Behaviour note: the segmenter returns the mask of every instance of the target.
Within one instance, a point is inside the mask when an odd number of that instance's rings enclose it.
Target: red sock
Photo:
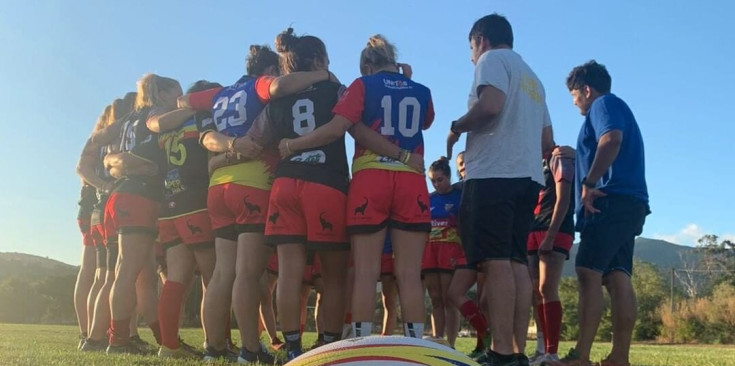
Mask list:
[[[352,316],[351,312],[347,312],[345,315],[344,322],[344,324],[351,324],[352,320]]]
[[[544,336],[545,343],[547,342],[546,340],[548,332],[547,329],[547,322],[545,308],[545,304],[541,303],[537,305],[536,306],[536,312],[539,320],[539,324],[537,324],[537,330],[541,332]]]
[[[558,347],[561,329],[562,319],[562,306],[560,301],[555,301],[544,304],[544,315],[546,326],[545,331],[544,329],[546,353],[555,354],[558,352]]]
[[[164,285],[160,297],[158,305],[159,333],[160,337],[155,337],[160,344],[170,349],[177,349],[179,346],[178,337],[180,310],[184,299],[186,288],[183,284],[169,280]],[[155,336],[157,331],[153,330]]]
[[[109,340],[110,344],[115,345],[120,345],[124,344],[129,341],[130,335],[130,319],[116,320],[111,320],[111,324]]]
[[[460,308],[460,312],[476,330],[478,334],[484,334],[487,329],[487,322],[484,316],[475,302],[471,300],[467,300]]]

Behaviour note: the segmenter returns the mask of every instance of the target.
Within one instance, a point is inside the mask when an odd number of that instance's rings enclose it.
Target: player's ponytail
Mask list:
[[[170,78],[160,76],[150,73],[145,75],[137,82],[137,93],[135,105],[135,109],[139,110],[146,107],[164,107],[164,103],[160,96],[160,92],[168,90],[175,87],[180,87],[179,83],[175,80]]]
[[[246,60],[246,71],[248,76],[258,77],[270,73],[278,72],[279,56],[266,45],[251,45],[249,48],[249,53]]]
[[[395,65],[397,52],[395,46],[389,42],[385,37],[379,34],[377,34],[370,37],[366,46],[361,53],[360,60],[360,68],[363,75],[365,75],[367,70],[366,66],[370,66],[375,69],[379,69],[389,65]]]
[[[447,176],[449,179],[451,176],[451,169],[449,163],[449,161],[447,157],[442,156],[431,164],[429,170],[432,172],[441,172]]]
[[[316,63],[327,63],[327,54],[326,47],[322,41],[317,37],[308,35],[304,36],[295,36],[293,28],[289,28],[277,35],[274,43],[277,50],[281,56],[281,62],[280,64],[282,73],[286,74],[299,71],[312,71]]]

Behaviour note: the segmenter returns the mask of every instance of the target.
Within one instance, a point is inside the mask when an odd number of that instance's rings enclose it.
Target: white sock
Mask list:
[[[366,337],[371,335],[372,331],[372,322],[352,322],[352,327],[351,338],[358,337]]]
[[[404,323],[404,336],[408,337],[417,338],[421,339],[423,337],[424,329],[424,323],[413,323],[408,322]]]
[[[542,354],[546,353],[545,352],[545,342],[543,332],[539,331],[537,331],[537,353]]]

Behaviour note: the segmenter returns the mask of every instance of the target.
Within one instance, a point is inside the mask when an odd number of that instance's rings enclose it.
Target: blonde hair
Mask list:
[[[93,132],[97,132],[97,131],[101,130],[109,125],[109,118],[112,113],[113,106],[110,104],[105,107],[100,115],[97,120],[94,127]]]
[[[175,87],[180,87],[179,83],[175,80],[170,78],[159,76],[152,73],[144,75],[137,83],[137,94],[135,102],[135,109],[139,110],[145,107],[163,107],[163,102],[160,97],[160,92]]]
[[[379,34],[377,34],[370,37],[365,48],[362,50],[360,58],[360,69],[363,74],[365,74],[365,67],[369,65],[375,68],[381,68],[388,65],[392,65],[396,64],[396,49],[394,45],[387,41],[385,37]]]

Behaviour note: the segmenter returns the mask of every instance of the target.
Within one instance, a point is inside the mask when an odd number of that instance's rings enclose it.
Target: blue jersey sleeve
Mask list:
[[[595,132],[596,137],[598,141],[605,134],[613,130],[617,130],[624,131],[625,127],[625,119],[622,107],[616,98],[609,98],[605,96],[602,96],[593,102],[589,112],[590,122]]]

